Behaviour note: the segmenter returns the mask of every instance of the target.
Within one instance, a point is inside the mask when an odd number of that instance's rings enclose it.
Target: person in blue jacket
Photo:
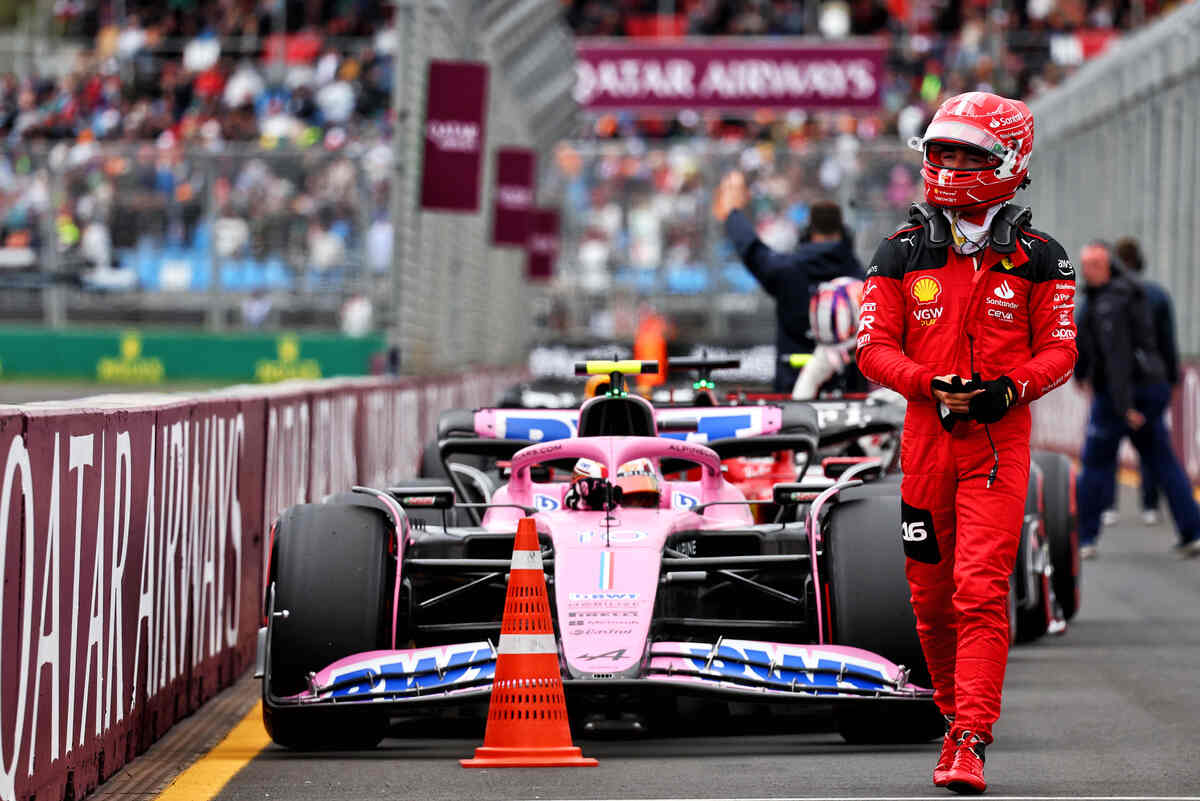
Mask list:
[[[1175,319],[1173,305],[1167,291],[1157,283],[1144,278],[1144,259],[1137,239],[1133,237],[1123,237],[1114,244],[1114,254],[1140,281],[1154,328],[1154,336],[1158,352],[1164,363],[1167,381],[1173,394],[1179,383],[1179,358],[1175,330]],[[1152,472],[1147,467],[1146,461],[1139,459],[1141,482],[1142,522],[1147,525],[1156,525],[1160,520],[1159,512],[1160,486]]]
[[[1086,284],[1086,300],[1077,314],[1079,356],[1074,377],[1092,390],[1092,404],[1082,456],[1082,471],[1076,488],[1080,552],[1082,558],[1096,557],[1101,511],[1111,505],[1118,447],[1122,437],[1130,437],[1144,466],[1164,490],[1179,535],[1177,550],[1182,557],[1200,556],[1200,512],[1189,481],[1174,452],[1163,416],[1171,395],[1167,369],[1161,355],[1143,284],[1128,275],[1105,242],[1094,241],[1083,248],[1080,261]]]
[[[862,266],[854,254],[852,239],[844,225],[839,205],[831,202],[816,202],[811,207],[809,225],[801,235],[799,247],[789,253],[780,253],[766,246],[758,237],[752,222],[744,210],[750,199],[745,177],[740,171],[733,171],[723,178],[714,196],[713,216],[724,225],[725,232],[739,257],[767,293],[775,299],[777,324],[776,343],[777,355],[793,353],[812,353],[815,345],[809,326],[808,314],[810,294],[821,282],[844,276],[861,279],[865,277]],[[776,359],[774,392],[791,393],[800,371]]]

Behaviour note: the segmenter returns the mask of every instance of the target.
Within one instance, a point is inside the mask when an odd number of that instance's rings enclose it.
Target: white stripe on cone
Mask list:
[[[554,654],[558,653],[554,634],[501,634],[498,649],[498,654]]]
[[[526,569],[543,570],[543,564],[540,551],[526,550],[514,550],[511,563],[511,569],[515,570],[520,569]]]

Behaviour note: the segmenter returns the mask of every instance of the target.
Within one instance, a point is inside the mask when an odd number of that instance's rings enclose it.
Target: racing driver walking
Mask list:
[[[863,291],[857,349],[860,369],[869,378],[904,395],[909,400],[902,438],[902,538],[913,607],[938,706],[948,722],[934,776],[934,784],[963,794],[985,791],[983,761],[999,711],[1009,645],[1008,594],[1020,536],[1030,465],[1031,401],[1069,380],[1076,360],[1074,309],[1075,272],[1059,242],[1030,227],[1030,210],[1008,203],[1027,182],[1035,122],[1025,103],[984,92],[969,92],[943,102],[923,136],[909,144],[923,153],[924,203],[913,204],[908,222],[881,243],[869,267]]]

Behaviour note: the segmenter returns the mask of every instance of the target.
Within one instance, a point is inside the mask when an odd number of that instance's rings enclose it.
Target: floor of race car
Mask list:
[[[482,723],[429,720],[417,726],[396,726],[377,751],[294,753],[269,745],[257,716],[257,684],[246,679],[100,788],[99,799],[129,801],[154,798],[195,801],[362,801],[388,799],[614,799],[950,798],[928,780],[937,746],[856,747],[843,744],[819,710],[768,720],[756,717],[697,722],[688,737],[640,739],[575,739],[585,754],[601,760],[598,768],[565,770],[465,770],[457,762],[481,743]],[[1144,529],[1135,520],[1133,492],[1124,489],[1122,524],[1105,531],[1099,560],[1086,563],[1082,610],[1066,635],[1015,648],[1011,654],[1003,716],[987,761],[990,799],[1031,798],[1197,797],[1200,792],[1200,762],[1194,757],[1200,722],[1200,560],[1179,561],[1169,552],[1174,530],[1168,525]],[[219,726],[234,733],[169,785],[166,779],[185,753],[202,754]],[[171,742],[195,726],[190,740]]]

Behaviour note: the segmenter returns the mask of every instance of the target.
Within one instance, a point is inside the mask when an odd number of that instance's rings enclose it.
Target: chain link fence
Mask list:
[[[385,330],[406,371],[426,372],[473,364],[509,364],[522,357],[539,293],[525,281],[525,250],[490,245],[495,150],[508,146],[534,147],[549,171],[551,145],[572,127],[577,107],[570,99],[573,53],[558,3],[548,0],[396,0],[393,21],[372,38],[328,37],[310,54],[268,48],[260,38],[165,40],[104,61],[99,43],[12,36],[4,40],[13,67],[24,70],[43,49],[59,54],[38,71],[49,76],[82,70],[104,91],[131,92],[138,100],[120,115],[98,115],[85,136],[52,127],[52,116],[9,140],[0,154],[0,314],[6,320],[48,323],[166,323],[224,328],[277,326]],[[483,60],[490,70],[480,210],[464,215],[420,209],[426,82],[431,59]],[[180,75],[204,66],[226,77],[207,82]],[[553,193],[542,192],[541,205],[555,205]],[[338,69],[321,78],[326,60]]]
[[[333,150],[317,145],[301,149],[284,145],[272,149],[226,145],[220,150],[147,144],[128,146],[82,142],[48,147],[11,148],[0,157],[3,189],[0,196],[0,282],[6,289],[1,305],[6,319],[41,320],[48,323],[122,321],[172,312],[215,329],[291,325],[337,325],[340,305],[353,296],[384,300],[391,263],[391,225],[388,215],[389,149],[383,145],[354,144]]]
[[[1200,355],[1200,318],[1187,312],[1200,296],[1200,278],[1195,265],[1200,248],[1200,103],[1200,4],[1185,5],[1124,42],[1116,51],[1084,67],[1063,85],[1043,96],[1033,105],[1038,127],[1030,190],[1018,199],[1033,206],[1035,224],[1058,238],[1075,259],[1086,242],[1097,237],[1111,240],[1127,235],[1138,237],[1145,255],[1147,277],[1164,285],[1177,305],[1177,333],[1182,354]]]

